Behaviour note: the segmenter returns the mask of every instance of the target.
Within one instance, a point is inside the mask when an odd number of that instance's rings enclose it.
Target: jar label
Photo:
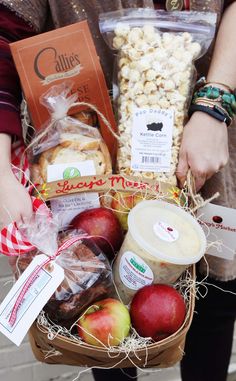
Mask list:
[[[169,242],[175,242],[179,237],[179,232],[174,228],[165,222],[159,221],[153,225],[153,228],[154,232],[157,236],[159,238],[164,241]]]
[[[146,262],[134,253],[130,251],[126,251],[122,256],[120,262],[119,269],[119,273],[122,283],[128,288],[133,290],[137,290],[145,286],[153,283],[154,277],[153,273],[151,269]]]

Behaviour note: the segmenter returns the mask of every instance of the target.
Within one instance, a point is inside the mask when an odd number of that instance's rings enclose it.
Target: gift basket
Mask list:
[[[109,368],[114,367],[123,368],[133,366],[141,368],[155,367],[160,368],[170,367],[180,361],[184,352],[185,338],[193,317],[195,294],[195,264],[205,254],[206,238],[194,215],[191,203],[192,192],[187,187],[181,191],[177,186],[176,171],[181,138],[195,79],[194,61],[205,54],[213,38],[216,18],[214,14],[195,12],[167,12],[139,9],[121,11],[100,15],[100,29],[105,39],[116,55],[116,72],[114,84],[114,101],[118,123],[118,134],[114,132],[105,117],[100,115],[109,132],[118,141],[117,163],[114,169],[106,143],[106,134],[99,131],[88,119],[68,116],[68,112],[74,105],[79,103],[68,82],[53,86],[41,97],[41,103],[47,107],[50,113],[50,120],[34,137],[27,150],[35,200],[51,210],[46,216],[41,214],[20,226],[14,225],[21,239],[14,243],[24,242],[26,249],[18,248],[14,253],[19,255],[17,266],[18,282],[42,254],[47,258],[25,279],[23,297],[21,291],[13,307],[14,313],[18,314],[27,299],[26,293],[44,271],[49,277],[53,267],[59,267],[64,278],[48,294],[29,331],[30,342],[35,356],[39,361],[47,363]],[[170,316],[175,317],[174,324],[170,323]],[[154,326],[156,321],[160,322],[160,326]],[[95,106],[87,104],[93,111]]]
[[[45,362],[49,364],[61,364],[92,367],[115,368],[123,368],[135,366],[139,368],[166,368],[174,365],[181,360],[184,352],[185,337],[191,324],[194,311],[194,293],[192,288],[189,301],[187,317],[179,330],[167,338],[162,340],[158,343],[144,342],[140,345],[134,347],[131,338],[122,349],[118,348],[101,348],[81,342],[72,337],[68,337],[59,331],[51,333],[50,325],[43,319],[36,323],[34,323],[29,332],[29,336],[32,349],[35,356],[38,361]],[[195,278],[194,265],[191,269],[191,279]]]

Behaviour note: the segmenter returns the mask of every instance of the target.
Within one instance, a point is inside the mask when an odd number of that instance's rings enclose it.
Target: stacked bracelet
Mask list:
[[[216,81],[212,82],[207,82],[206,78],[204,77],[200,77],[196,83],[196,84],[195,88],[198,89],[203,87],[207,85],[209,86],[209,85],[213,86],[217,85],[226,89],[231,93],[235,93],[235,91],[236,89],[232,89],[229,85],[219,82]]]
[[[225,122],[229,126],[232,122],[233,119],[236,114],[236,92],[232,90],[229,86],[221,84],[218,85],[224,86],[227,90],[223,90],[222,88],[215,87],[215,81],[214,86],[209,83],[205,83],[205,85],[199,88],[194,94],[190,108],[189,113],[191,116],[194,111],[201,111],[207,113],[218,120]]]
[[[192,104],[189,109],[189,116],[190,116],[196,111],[200,111],[206,113],[211,116],[220,121],[226,123],[227,126],[230,126],[232,119],[221,111],[217,106],[210,106],[199,104]]]
[[[214,103],[218,102],[226,110],[230,117],[234,117],[236,113],[236,98],[234,94],[223,90],[219,88],[207,85],[202,88],[194,93],[193,100],[193,104],[198,99],[206,99],[210,100]]]

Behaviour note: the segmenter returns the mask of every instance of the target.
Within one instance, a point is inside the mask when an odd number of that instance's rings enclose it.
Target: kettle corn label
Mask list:
[[[136,171],[155,172],[170,172],[172,140],[174,121],[174,113],[172,109],[148,108],[135,108],[133,111],[133,122],[131,148],[131,168]]]

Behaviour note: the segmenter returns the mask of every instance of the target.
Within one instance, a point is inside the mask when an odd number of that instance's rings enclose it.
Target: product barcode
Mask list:
[[[155,157],[154,155],[154,157],[150,156],[142,156],[142,163],[158,163],[160,162],[160,158],[159,157]]]

